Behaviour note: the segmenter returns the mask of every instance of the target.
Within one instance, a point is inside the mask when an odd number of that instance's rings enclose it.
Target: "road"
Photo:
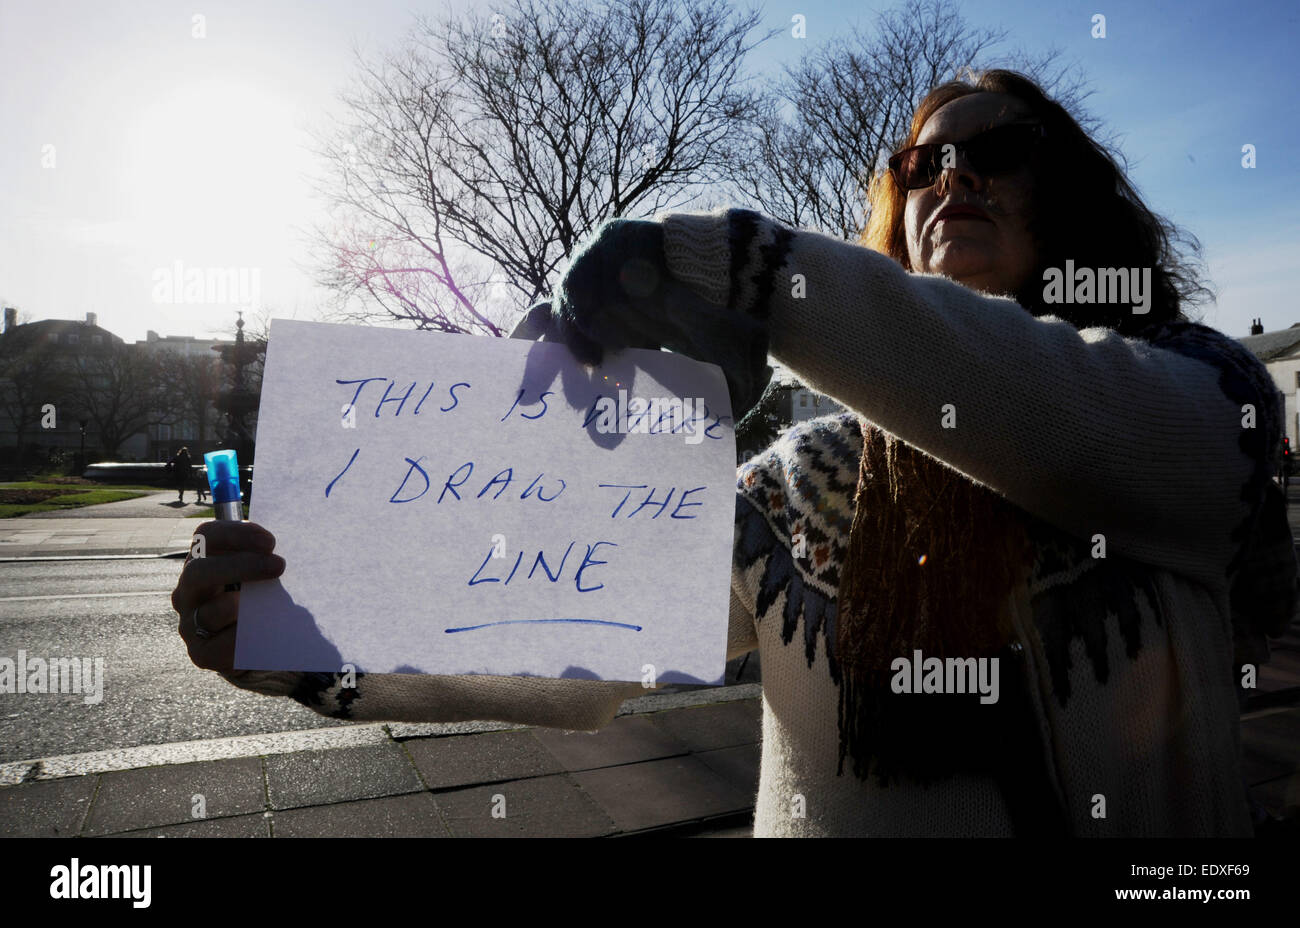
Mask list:
[[[0,563],[0,657],[15,659],[20,648],[31,657],[104,657],[103,702],[88,706],[80,694],[0,694],[0,762],[200,739],[343,725],[286,699],[264,697],[232,687],[217,675],[192,666],[176,629],[177,619],[168,597],[181,567],[179,559],[143,559]]]

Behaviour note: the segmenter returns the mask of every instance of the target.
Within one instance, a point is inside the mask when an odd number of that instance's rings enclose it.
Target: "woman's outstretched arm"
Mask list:
[[[625,700],[654,693],[640,684],[596,680],[476,675],[356,674],[351,688],[345,688],[340,673],[225,671],[221,675],[235,686],[268,695],[287,696],[323,715],[355,721],[430,722],[497,721],[570,730],[596,731],[613,720]],[[730,604],[727,660],[743,655],[757,646],[752,609],[745,608],[733,587]]]
[[[907,273],[888,256],[817,233],[791,230],[750,210],[663,214],[666,259],[672,274],[709,300],[768,320],[771,354],[819,391],[999,492],[1024,509],[1084,539],[1104,534],[1108,551],[1177,571],[1215,587],[1226,583],[1225,569],[1238,555],[1271,474],[1281,435],[1281,398],[1264,368],[1242,345],[1212,329],[1188,323],[1166,325],[1149,340],[1127,339],[1108,329],[1079,329],[1054,318],[1036,318],[1011,299],[985,296],[940,276]]]

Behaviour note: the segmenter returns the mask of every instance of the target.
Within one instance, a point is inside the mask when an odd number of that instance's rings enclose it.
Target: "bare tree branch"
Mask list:
[[[759,13],[734,11],[725,0],[606,0],[591,7],[579,0],[512,0],[495,18],[483,13],[418,20],[404,47],[374,63],[361,61],[359,89],[347,97],[350,119],[321,149],[335,170],[320,190],[331,206],[332,223],[316,233],[330,257],[319,278],[339,296],[339,314],[355,320],[387,319],[445,331],[502,335],[519,312],[550,291],[559,267],[588,232],[608,218],[652,213],[681,207],[726,178],[726,164],[744,125],[758,116],[758,94],[744,86],[739,73]]]
[[[71,402],[76,414],[92,423],[99,435],[102,452],[114,455],[123,442],[134,434],[144,431],[156,415],[162,384],[157,360],[128,345],[110,344],[97,349],[78,354],[71,359],[70,365],[73,382]]]
[[[952,0],[906,0],[900,7],[881,13],[870,32],[858,30],[787,69],[780,80],[769,83],[765,101],[745,145],[737,147],[730,172],[739,195],[764,212],[793,225],[814,229],[849,240],[858,240],[868,220],[867,188],[874,172],[905,137],[915,108],[929,90],[967,70],[1000,66],[1019,70],[1034,78],[1091,132],[1099,123],[1082,111],[1082,80],[1055,66],[1060,53],[1053,49],[1038,57],[1016,52],[1001,61],[992,57],[992,49],[1007,39],[1006,30],[975,30],[965,22]]]

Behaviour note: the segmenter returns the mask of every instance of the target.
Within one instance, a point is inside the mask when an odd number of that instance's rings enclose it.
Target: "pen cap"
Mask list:
[[[235,450],[220,450],[204,454],[210,488],[214,504],[239,501],[241,497],[237,456]]]

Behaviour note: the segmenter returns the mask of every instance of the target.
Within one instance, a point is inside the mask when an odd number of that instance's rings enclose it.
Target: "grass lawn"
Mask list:
[[[135,498],[166,489],[154,487],[120,486],[108,486],[85,481],[74,483],[47,483],[35,481],[0,483],[0,518],[15,518],[38,512],[69,509]]]

